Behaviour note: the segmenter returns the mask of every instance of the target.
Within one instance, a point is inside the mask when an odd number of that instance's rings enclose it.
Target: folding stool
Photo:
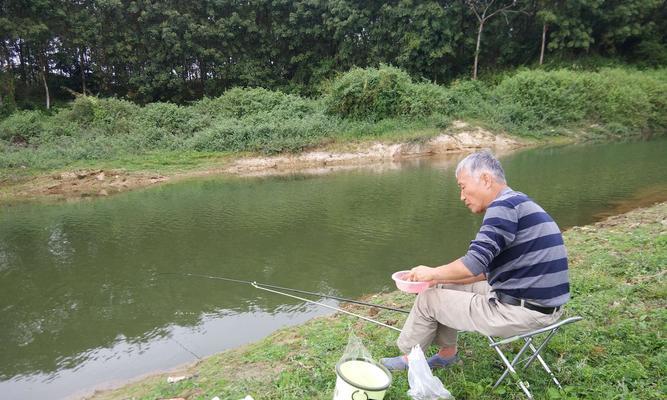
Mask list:
[[[528,389],[528,385],[520,378],[515,367],[518,363],[520,358],[527,349],[532,350],[532,355],[520,361],[524,363],[523,369],[526,369],[536,358],[561,391],[562,388],[559,382],[540,354],[559,329],[563,326],[583,319],[582,317],[576,316],[558,322],[543,328],[530,332],[510,337],[496,342],[491,336],[487,336],[491,347],[494,348],[506,366],[505,370],[493,387],[495,389],[510,373],[518,382],[518,384],[530,400],[534,398]],[[499,346],[513,342],[522,339],[526,342],[510,363],[507,358],[500,349]],[[533,343],[533,339],[537,336],[543,334],[548,334],[536,349]]]

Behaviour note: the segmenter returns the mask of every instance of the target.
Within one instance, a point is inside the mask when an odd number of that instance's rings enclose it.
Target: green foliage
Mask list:
[[[378,68],[355,68],[332,81],[328,87],[324,97],[325,109],[327,113],[349,119],[378,121],[385,118],[405,117],[410,118],[426,117],[435,113],[443,113],[447,111],[448,101],[446,90],[442,87],[428,83],[414,84],[409,75],[398,68],[383,65]]]
[[[547,71],[522,71],[505,79],[491,91],[491,107],[487,108],[487,120],[494,122],[511,131],[538,133],[548,128],[573,126],[573,124],[592,123],[610,127],[613,133],[632,133],[637,134],[649,130],[660,132],[664,130],[665,119],[664,83],[649,74],[625,69],[603,69],[599,72],[576,72],[567,70]]]
[[[217,120],[213,126],[199,132],[184,144],[185,148],[200,151],[234,151],[238,152],[249,151],[268,153],[274,153],[286,151],[291,152],[302,150],[308,146],[316,144],[334,131],[336,127],[335,120],[321,114],[310,115],[302,118],[284,118],[274,115],[270,112],[263,112],[241,119],[233,118]]]
[[[53,100],[70,100],[71,92],[60,89],[64,87],[80,93],[97,93],[104,97],[124,98],[138,103],[171,102],[184,105],[208,96],[215,98],[231,87],[257,87],[313,95],[320,83],[355,66],[365,68],[383,63],[393,65],[409,73],[415,80],[424,78],[441,83],[469,75],[476,50],[477,18],[469,6],[492,3],[486,18],[499,6],[498,2],[445,2],[434,0],[380,2],[295,0],[291,1],[241,2],[230,0],[183,2],[86,0],[65,2],[52,0],[7,0],[0,3],[1,70],[6,79],[0,79],[1,113],[10,112],[14,102],[20,108],[34,109],[45,106],[45,91],[41,73],[47,65],[55,66],[45,76]],[[515,11],[485,22],[479,58],[482,68],[505,69],[535,62],[540,51],[542,23],[547,24],[547,60],[564,55],[598,54],[650,65],[664,65],[665,39],[667,15],[662,0],[603,0],[537,1],[519,0],[513,3]]]
[[[577,74],[562,70],[553,72],[531,71],[525,71],[504,80],[493,90],[494,99],[503,107],[503,123],[521,125],[531,129],[554,125],[561,125],[583,119],[586,113],[584,108],[587,102],[587,92],[584,84]]]
[[[0,166],[13,167],[21,165],[39,168],[62,166],[78,160],[105,160],[157,151],[234,152],[258,152],[265,153],[294,152],[329,141],[384,137],[388,140],[409,140],[431,136],[448,127],[455,118],[471,120],[517,134],[539,136],[570,128],[584,129],[596,134],[626,136],[650,132],[661,134],[667,130],[667,69],[640,71],[624,68],[603,68],[596,72],[574,71],[562,69],[553,71],[531,70],[499,74],[490,82],[462,80],[445,87],[423,82],[414,84],[405,72],[393,67],[381,66],[380,68],[356,69],[331,81],[318,100],[257,88],[234,88],[217,98],[207,98],[187,106],[165,103],[152,103],[142,107],[125,100],[80,96],[69,105],[47,113],[36,111],[17,112],[0,122],[0,140],[4,140]]]
[[[46,115],[39,111],[17,111],[8,117],[0,121],[0,139],[12,142],[29,142],[43,133]]]
[[[15,91],[14,78],[12,74],[0,69],[0,119],[1,119],[9,115],[16,110]],[[2,23],[3,18],[0,18],[0,23]]]
[[[225,117],[226,118],[240,118],[262,112],[268,112],[277,113],[286,116],[298,117],[314,112],[314,108],[312,102],[298,96],[286,94],[281,92],[268,90],[261,88],[234,88],[227,91],[221,96],[214,99],[206,98],[196,103],[194,107],[198,112],[206,114],[213,118]]]
[[[634,52],[633,57],[638,64],[652,67],[667,66],[667,47],[665,44],[654,41],[645,40],[638,44]]]
[[[400,115],[405,108],[405,100],[407,96],[408,89],[412,84],[411,79],[408,74],[396,68],[388,66],[382,66],[378,68],[355,68],[344,74],[332,83],[325,98],[325,106],[328,113],[346,118],[378,120],[384,118]]]
[[[485,82],[477,80],[463,80],[453,82],[449,88],[448,92],[449,98],[449,102],[448,113],[460,117],[471,117],[478,118],[485,112],[488,101],[488,96],[489,88]]]
[[[400,114],[408,116],[412,118],[422,118],[430,116],[434,114],[445,114],[449,112],[451,107],[449,93],[444,87],[428,83],[419,83],[408,86],[407,90]]]

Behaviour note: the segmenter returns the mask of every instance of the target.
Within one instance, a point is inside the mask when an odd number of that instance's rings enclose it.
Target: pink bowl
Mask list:
[[[392,278],[395,282],[398,289],[404,292],[411,293],[419,293],[423,291],[429,287],[429,282],[416,282],[404,280],[401,278],[410,271],[405,270],[403,271],[399,271],[392,274]]]

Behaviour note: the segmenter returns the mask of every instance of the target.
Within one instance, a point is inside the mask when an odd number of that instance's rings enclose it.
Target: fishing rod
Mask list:
[[[348,315],[354,316],[366,321],[388,328],[396,331],[401,332],[401,329],[361,315],[339,308],[322,303],[307,299],[297,296],[260,286],[260,285],[255,282],[250,282],[251,286],[252,286],[258,289],[267,291],[273,293],[279,294],[303,301],[320,306],[344,313]]]
[[[333,299],[343,302],[372,307],[408,314],[409,311],[391,307],[349,299],[317,292],[313,292],[274,285],[230,278],[192,273],[172,272],[162,272],[161,274],[181,275],[186,276],[220,280],[237,283],[248,284],[258,289],[267,290],[266,288],[274,289],[280,291],[285,291]],[[295,297],[283,292],[277,292],[291,297]],[[330,308],[330,306],[314,302],[317,304]],[[306,300],[302,299],[300,300],[311,302],[311,300]]]

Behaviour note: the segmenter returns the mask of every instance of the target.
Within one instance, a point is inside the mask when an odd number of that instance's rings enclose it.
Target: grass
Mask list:
[[[572,301],[568,303],[564,317],[578,315],[585,319],[563,329],[551,343],[545,357],[564,386],[564,391],[559,393],[539,366],[523,374],[531,384],[531,390],[537,399],[662,399],[667,389],[667,358],[665,332],[667,321],[667,286],[665,280],[667,261],[667,202],[605,220],[595,225],[572,228],[564,234],[571,262]],[[314,319],[300,326],[280,330],[259,342],[209,357],[189,368],[193,378],[173,384],[167,383],[165,376],[155,376],[117,390],[97,394],[94,399],[148,399],[181,397],[189,399],[239,399],[250,394],[256,399],[331,399],[335,383],[334,367],[343,352],[351,329],[376,358],[397,354],[395,332],[340,314],[327,317]],[[458,338],[463,364],[435,373],[457,399],[524,399],[519,388],[508,381],[494,391],[490,387],[502,371],[502,365],[480,334],[466,333]],[[366,300],[408,309],[414,297],[398,292],[374,295]],[[409,386],[406,373],[397,373],[384,399],[404,399]],[[381,321],[402,326],[404,316],[384,310],[377,312],[354,306],[355,313],[366,313]]]

